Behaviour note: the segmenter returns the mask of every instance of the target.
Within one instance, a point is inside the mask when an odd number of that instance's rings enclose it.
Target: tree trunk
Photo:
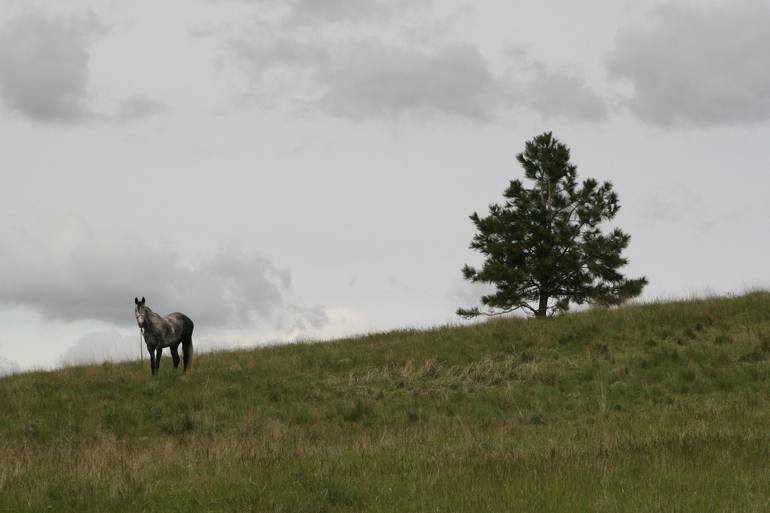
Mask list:
[[[549,298],[547,294],[541,291],[539,299],[539,305],[537,310],[535,313],[535,317],[543,317],[543,318],[547,316],[548,306],[548,300]]]

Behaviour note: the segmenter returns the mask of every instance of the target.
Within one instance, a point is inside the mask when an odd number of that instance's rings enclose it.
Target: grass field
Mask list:
[[[544,321],[507,319],[467,327],[395,332],[327,343],[305,344],[199,355],[192,375],[173,370],[165,357],[158,378],[150,378],[147,363],[109,364],[0,378],[0,512],[192,512],[196,511],[355,512],[765,512],[770,511],[770,294],[758,292],[739,297],[631,306],[612,311],[595,310]]]

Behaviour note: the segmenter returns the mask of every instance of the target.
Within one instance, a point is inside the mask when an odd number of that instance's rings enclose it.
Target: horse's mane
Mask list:
[[[149,321],[150,325],[162,323],[163,319],[160,315],[155,312],[148,306],[144,306],[145,314]]]

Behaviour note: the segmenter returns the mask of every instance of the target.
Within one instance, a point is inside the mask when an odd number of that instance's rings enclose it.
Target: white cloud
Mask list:
[[[79,338],[77,342],[66,350],[60,358],[60,363],[65,366],[87,364],[94,364],[112,361],[125,361],[138,359],[140,355],[140,345],[138,331],[135,337],[125,337],[114,329],[110,329],[88,333]],[[141,357],[146,357],[146,350],[143,343]]]
[[[752,0],[668,3],[652,11],[643,19],[620,30],[617,35],[614,48],[609,55],[607,65],[612,76],[630,81],[634,91],[628,103],[637,115],[648,122],[663,126],[702,126],[762,122],[770,119],[770,68],[767,64],[770,53],[770,32],[766,26],[770,17],[770,3]]]
[[[46,318],[70,321],[92,319],[125,325],[133,322],[133,297],[146,297],[149,306],[162,315],[175,311],[184,311],[197,323],[212,326],[229,324],[272,323],[322,325],[325,321],[323,309],[305,307],[292,295],[290,273],[277,267],[264,255],[242,251],[236,247],[226,247],[205,260],[192,264],[183,261],[175,253],[154,248],[132,234],[98,231],[75,219],[65,219],[28,230],[20,229],[0,234],[0,305],[29,307]]]

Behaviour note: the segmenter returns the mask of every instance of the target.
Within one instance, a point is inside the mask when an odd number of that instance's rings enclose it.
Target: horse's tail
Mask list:
[[[185,372],[192,369],[193,351],[192,336],[194,325],[192,320],[185,316],[183,320],[182,348],[183,352],[183,363]]]

